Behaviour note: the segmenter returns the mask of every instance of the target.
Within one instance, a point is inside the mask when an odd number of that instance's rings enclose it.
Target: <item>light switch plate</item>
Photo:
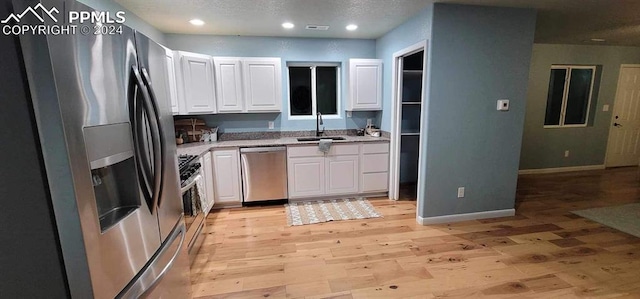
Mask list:
[[[268,128],[270,129],[274,129],[274,123],[273,121],[269,121],[268,124]]]
[[[501,99],[497,101],[497,110],[500,111],[508,111],[509,109],[509,100],[507,99]]]
[[[609,111],[609,105],[605,104],[606,105],[603,105],[602,111],[605,112]]]

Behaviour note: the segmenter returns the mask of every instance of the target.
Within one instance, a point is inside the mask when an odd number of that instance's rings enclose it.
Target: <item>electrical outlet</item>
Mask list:
[[[352,116],[352,111],[348,111],[346,112],[347,118],[351,118]]]
[[[609,111],[609,105],[605,105],[607,104],[603,105],[602,111],[605,112]]]
[[[509,100],[507,99],[501,99],[497,101],[497,110],[500,111],[508,111],[509,109]]]
[[[457,191],[457,197],[459,198],[463,198],[465,195],[465,187],[459,187]]]
[[[565,150],[564,155],[565,158],[569,157],[570,153],[570,151],[569,150]]]
[[[367,127],[370,127],[372,124],[372,119],[368,118],[367,121]]]
[[[274,129],[274,123],[273,121],[269,121],[268,124],[268,128],[270,129]]]

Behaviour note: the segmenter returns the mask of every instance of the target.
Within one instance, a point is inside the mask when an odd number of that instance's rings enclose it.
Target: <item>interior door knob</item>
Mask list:
[[[622,125],[618,123],[614,122],[613,126],[614,125],[616,127],[622,127]]]

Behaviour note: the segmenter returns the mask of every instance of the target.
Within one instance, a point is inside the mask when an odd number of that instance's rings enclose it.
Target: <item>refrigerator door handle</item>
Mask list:
[[[153,115],[153,120],[152,122],[155,126],[157,143],[154,147],[154,156],[161,157],[154,166],[154,170],[158,169],[156,177],[157,184],[154,193],[157,197],[155,205],[160,206],[161,202],[161,197],[162,187],[164,183],[165,166],[164,163],[163,158],[165,154],[165,142],[162,129],[159,110],[157,104],[157,99],[154,91],[151,85],[151,79],[145,67],[141,67],[142,79],[147,88],[150,98],[147,102],[147,115]],[[153,110],[150,114],[149,110]]]
[[[143,98],[149,98],[148,91],[144,87],[140,74],[136,65],[131,65],[131,78],[128,90],[130,113],[130,119],[132,123],[132,129],[135,152],[138,176],[140,187],[150,210],[153,212],[154,205],[153,200],[154,187],[152,187],[152,174],[151,165],[149,165],[149,158],[147,153],[144,149],[143,143],[144,129],[142,125],[144,113],[143,106],[138,96],[139,92]]]

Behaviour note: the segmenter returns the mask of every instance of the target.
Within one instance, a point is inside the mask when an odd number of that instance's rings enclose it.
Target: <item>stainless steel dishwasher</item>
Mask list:
[[[252,148],[240,148],[241,155],[243,195],[243,202],[247,202],[288,199],[287,181],[286,147],[256,147]]]

